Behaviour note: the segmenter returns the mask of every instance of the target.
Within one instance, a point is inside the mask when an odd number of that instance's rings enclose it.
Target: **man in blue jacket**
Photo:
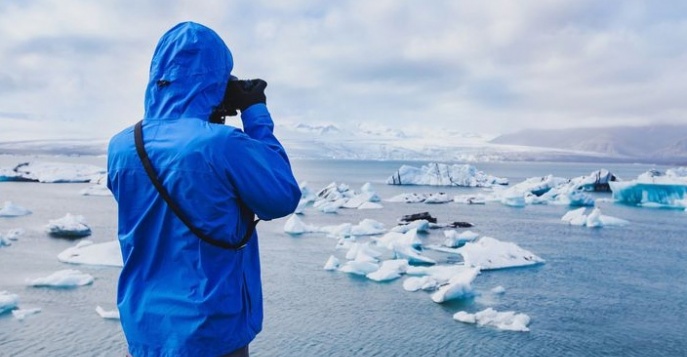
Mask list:
[[[231,52],[220,37],[212,30],[196,23],[186,22],[173,27],[159,41],[151,63],[150,76],[145,95],[145,114],[142,124],[143,147],[162,186],[197,231],[229,246],[238,245],[244,237],[249,239],[243,247],[226,249],[199,239],[171,208],[152,183],[137,153],[132,126],[111,138],[108,151],[108,185],[118,203],[118,234],[124,265],[119,280],[117,301],[124,333],[132,356],[247,356],[249,344],[261,329],[263,316],[259,255],[257,235],[252,229],[254,215],[265,221],[285,216],[295,211],[301,193],[291,169],[285,150],[273,134],[273,123],[265,103],[264,84],[245,88],[228,85],[233,65]],[[228,99],[241,113],[243,129],[209,122],[214,110]]]

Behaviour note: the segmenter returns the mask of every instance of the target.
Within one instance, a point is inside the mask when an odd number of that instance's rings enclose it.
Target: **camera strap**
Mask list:
[[[206,234],[194,226],[178,205],[173,201],[165,187],[160,182],[155,172],[148,156],[145,150],[143,141],[142,124],[140,120],[135,126],[134,131],[134,135],[136,150],[148,176],[156,189],[174,213],[189,229],[193,233],[201,240],[209,244],[228,250],[239,250],[245,247],[252,236],[259,219],[256,219],[249,223],[245,234],[239,243],[234,244],[224,241],[215,239]],[[239,206],[241,211],[249,209],[239,200]]]

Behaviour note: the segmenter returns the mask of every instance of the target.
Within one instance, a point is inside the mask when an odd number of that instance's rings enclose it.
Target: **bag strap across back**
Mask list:
[[[177,204],[173,200],[166,189],[159,180],[155,172],[148,156],[145,150],[143,142],[142,121],[139,121],[135,126],[134,131],[134,135],[136,150],[148,176],[156,189],[174,213],[189,229],[193,233],[200,239],[209,244],[228,250],[239,250],[245,247],[252,236],[259,219],[252,221],[249,225],[244,236],[238,243],[234,244],[213,238],[203,232],[192,224],[192,223]],[[244,205],[239,201],[240,207]]]

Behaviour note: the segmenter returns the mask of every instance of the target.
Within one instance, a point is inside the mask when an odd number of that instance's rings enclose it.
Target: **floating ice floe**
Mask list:
[[[99,167],[93,165],[55,162],[29,162],[25,163],[21,163],[12,168],[0,168],[0,181],[28,181],[46,183],[87,182],[95,182],[107,171],[103,168]]]
[[[120,314],[118,310],[109,310],[109,311],[104,309],[100,306],[97,306],[95,310],[101,318],[106,319],[110,319],[119,320],[120,318]]]
[[[306,224],[300,219],[298,215],[292,214],[287,220],[284,226],[284,231],[289,234],[294,235],[299,235],[305,233],[317,232],[320,230],[316,227],[311,225]]]
[[[613,193],[612,197],[615,202],[625,204],[654,208],[677,208],[682,209],[687,208],[687,168],[676,168],[667,170],[663,173],[656,170],[652,170],[639,175],[637,179],[631,181],[615,182],[610,182],[609,184]]]
[[[46,228],[46,232],[52,236],[66,238],[79,238],[87,236],[91,234],[91,229],[85,222],[85,218],[80,215],[73,215],[68,213],[60,219],[50,220]]]
[[[511,242],[504,242],[491,237],[482,236],[478,241],[466,243],[462,248],[455,249],[463,256],[465,265],[474,267],[478,267],[482,270],[491,270],[527,266],[544,263],[543,259]]]
[[[523,313],[516,313],[512,311],[499,312],[491,308],[488,308],[474,314],[468,313],[464,311],[457,312],[452,316],[455,320],[466,323],[475,324],[479,326],[491,326],[501,330],[526,332],[529,331],[528,326],[531,320],[529,316]]]
[[[58,260],[65,263],[83,265],[93,265],[102,266],[123,267],[123,262],[119,242],[115,240],[103,243],[95,243],[89,240],[85,240],[78,242],[74,247],[68,248],[57,255]]]
[[[107,174],[103,174],[98,177],[89,181],[95,184],[93,185],[81,190],[79,193],[85,196],[110,196],[112,195],[111,191],[107,187]]]
[[[416,203],[424,202],[427,197],[427,195],[422,193],[404,193],[397,195],[390,198],[385,201],[392,202]]]
[[[568,211],[561,219],[564,222],[566,222],[571,225],[580,226],[586,226],[592,228],[596,228],[606,226],[613,226],[630,224],[626,220],[610,216],[602,215],[600,209],[596,206],[589,214],[585,214],[586,210],[585,206],[580,208]]]
[[[429,193],[424,201],[424,203],[429,204],[436,204],[447,203],[453,201],[453,198],[449,196],[449,195],[443,192],[438,192],[440,193]]]
[[[446,284],[455,276],[465,276],[465,274],[471,274],[475,268],[455,264],[457,265],[414,266],[409,266],[406,272],[407,276],[403,283],[403,288],[407,291],[419,291],[417,290],[433,291]]]
[[[46,277],[33,279],[27,279],[26,281],[29,286],[38,287],[54,287],[65,288],[82,286],[92,284],[94,280],[93,276],[73,269],[64,269],[56,272]]]
[[[323,269],[329,271],[333,271],[339,268],[340,264],[340,263],[339,259],[332,255],[331,255],[325,264]]]
[[[387,184],[394,185],[419,185],[442,186],[486,187],[497,185],[504,185],[508,184],[508,179],[488,175],[471,165],[450,165],[439,163],[431,163],[420,167],[416,167],[407,165],[403,165],[391,176],[387,180]]]
[[[315,196],[313,207],[325,213],[334,213],[340,208],[376,209],[383,207],[376,203],[380,201],[379,196],[374,191],[371,184],[367,183],[362,186],[359,192],[352,190],[347,184],[332,182],[318,192]]]
[[[446,285],[440,287],[431,297],[432,301],[439,303],[457,299],[462,299],[470,297],[474,294],[471,284],[480,272],[480,268],[471,268],[467,267],[458,274],[451,277]]]
[[[495,287],[490,290],[492,294],[504,294],[506,291],[504,287],[500,285]]]
[[[378,270],[367,274],[366,277],[371,280],[379,282],[391,281],[399,278],[406,272],[409,266],[408,261],[403,259],[393,259],[389,260],[386,260],[382,262]]]
[[[383,223],[377,221],[372,219],[364,219],[356,225],[352,226],[350,234],[354,236],[379,235],[387,231]]]
[[[18,237],[24,233],[24,229],[18,228],[16,229],[12,229],[8,230],[6,234],[0,234],[0,247],[4,246],[8,246],[12,244],[10,242],[18,240]]]
[[[479,234],[469,230],[463,232],[459,232],[455,230],[446,230],[442,233],[444,233],[445,239],[442,244],[447,247],[452,248],[456,248],[462,246],[467,243],[476,240],[479,236]]]
[[[302,214],[306,206],[316,201],[317,196],[311,191],[307,185],[307,182],[303,181],[299,185],[301,192],[301,198],[296,209],[294,213],[298,214]]]
[[[24,320],[26,316],[32,315],[41,312],[41,308],[29,308],[27,309],[18,309],[12,310],[12,313],[14,317],[18,320]]]
[[[390,232],[405,233],[413,229],[414,229],[418,232],[428,233],[430,228],[430,222],[424,219],[415,220],[405,224],[400,224],[390,229]]]
[[[16,308],[18,304],[19,300],[19,296],[17,294],[13,294],[6,291],[0,291],[0,314],[10,311]]]
[[[5,201],[3,206],[0,210],[0,217],[14,217],[23,216],[31,214],[31,211],[21,206],[17,205],[10,201]]]

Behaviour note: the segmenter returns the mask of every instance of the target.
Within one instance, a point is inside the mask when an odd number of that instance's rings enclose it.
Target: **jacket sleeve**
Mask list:
[[[289,160],[283,147],[273,133],[274,124],[268,111],[264,104],[255,104],[242,113],[245,134],[239,135],[235,145],[231,147],[232,164],[227,165],[228,174],[240,198],[260,219],[267,220],[278,218],[293,213],[297,206],[301,196],[300,188],[292,172]]]

